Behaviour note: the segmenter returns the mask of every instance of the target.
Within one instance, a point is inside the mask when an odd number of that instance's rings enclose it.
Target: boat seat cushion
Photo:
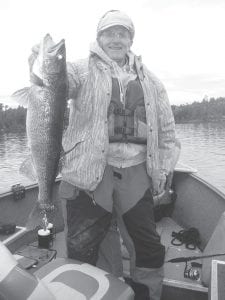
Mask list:
[[[112,275],[98,268],[91,265],[74,260],[63,258],[58,258],[44,266],[34,273],[39,279],[41,279],[51,292],[55,295],[56,299],[69,299],[89,299],[93,297],[97,299],[113,300],[118,299],[133,299],[134,295],[132,289],[126,284]]]

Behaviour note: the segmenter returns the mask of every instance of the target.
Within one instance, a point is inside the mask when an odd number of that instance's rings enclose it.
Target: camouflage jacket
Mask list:
[[[64,151],[69,152],[66,156],[62,176],[63,180],[76,186],[82,189],[93,191],[102,179],[103,174],[106,164],[106,156],[109,146],[107,113],[111,98],[112,83],[111,72],[111,68],[115,66],[99,46],[94,45],[91,49],[90,56],[86,59],[80,60],[73,63],[68,63],[69,92],[70,104],[70,108],[69,125],[64,135],[63,142]],[[134,64],[143,89],[146,112],[147,126],[147,156],[146,160],[148,173],[153,179],[162,171],[168,174],[170,170],[175,142],[175,125],[173,116],[165,88],[162,84],[142,63],[140,57],[134,56]]]

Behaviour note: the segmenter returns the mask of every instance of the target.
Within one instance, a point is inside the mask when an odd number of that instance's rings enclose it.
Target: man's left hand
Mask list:
[[[166,174],[162,172],[161,172],[152,178],[153,188],[153,193],[154,195],[158,195],[162,193],[164,191],[166,183]]]

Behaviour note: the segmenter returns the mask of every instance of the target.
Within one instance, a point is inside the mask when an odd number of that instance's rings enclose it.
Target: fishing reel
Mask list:
[[[167,260],[166,263],[180,263],[185,262],[184,277],[185,278],[191,279],[194,280],[200,280],[200,277],[202,264],[197,262],[193,262],[193,260],[197,260],[202,259],[215,257],[220,256],[224,256],[225,254],[225,253],[214,253],[216,254],[200,255],[196,256],[178,257]],[[191,265],[188,265],[188,262],[191,262]]]
[[[200,279],[200,272],[199,268],[201,268],[201,264],[200,263],[192,262],[188,265],[187,261],[185,264],[184,274],[184,278],[186,278],[197,281]]]

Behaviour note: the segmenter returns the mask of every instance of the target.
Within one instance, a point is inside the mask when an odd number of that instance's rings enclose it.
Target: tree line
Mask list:
[[[19,131],[24,132],[26,131],[26,121],[27,109],[22,106],[18,106],[17,108],[11,108],[6,105],[1,104],[0,102],[0,131],[7,132],[15,132]],[[69,113],[69,109],[67,108],[65,112],[64,124],[64,128],[68,127]]]
[[[218,98],[210,98],[209,100],[205,99],[204,99],[200,102],[194,102],[190,104],[185,104],[177,106],[172,104],[172,108],[176,124],[177,123],[183,123],[206,122],[215,122],[225,120],[225,97],[220,97]]]
[[[16,108],[11,108],[6,105],[3,105],[1,102],[0,105],[0,131],[10,132],[21,131],[25,131],[26,127],[26,115],[27,109],[21,106],[20,106]]]
[[[182,123],[205,122],[209,122],[225,120],[225,97],[221,97],[217,98],[210,98],[209,100],[203,99],[202,102],[194,102],[190,104],[183,104],[178,106],[176,105],[171,105],[172,109],[176,123]],[[0,104],[0,131],[12,132],[15,131],[26,131],[26,115],[27,109],[21,106],[15,108],[11,108],[6,105]],[[66,116],[66,123],[68,123],[68,110]]]

